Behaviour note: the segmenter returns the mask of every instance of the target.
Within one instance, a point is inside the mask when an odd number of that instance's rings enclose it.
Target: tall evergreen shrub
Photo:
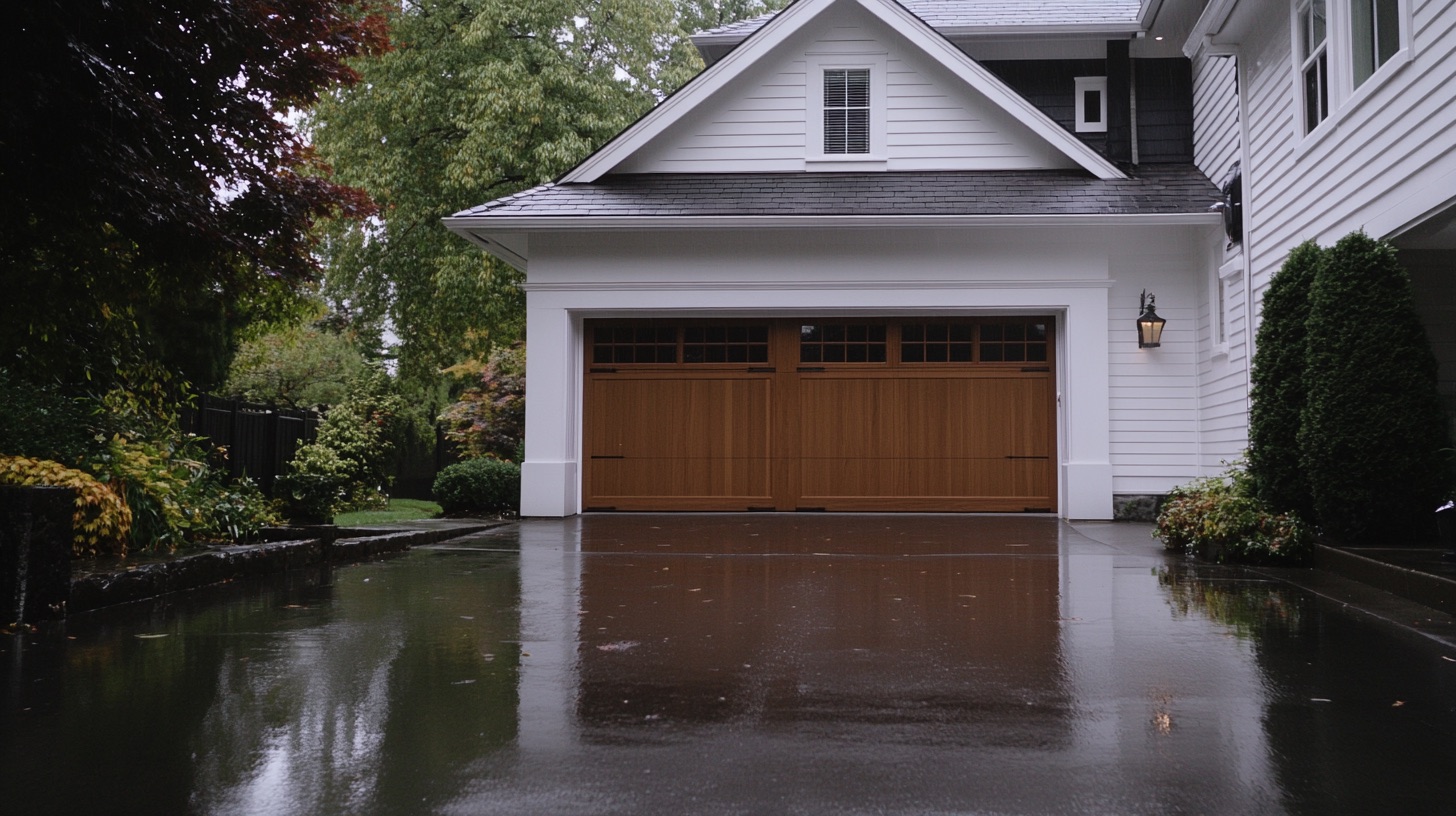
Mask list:
[[[1411,282],[1391,246],[1358,232],[1344,237],[1329,251],[1310,291],[1305,377],[1306,401],[1297,438],[1312,495],[1315,519],[1325,534],[1347,543],[1405,538],[1429,524],[1442,492],[1444,476],[1440,450],[1451,444],[1436,386],[1436,361],[1415,310]]]
[[[1313,504],[1310,486],[1301,463],[1298,435],[1306,401],[1304,374],[1307,353],[1306,334],[1310,292],[1326,252],[1310,240],[1295,248],[1263,294],[1263,309],[1253,358],[1248,460],[1248,469],[1258,497],[1280,512],[1291,512],[1306,520],[1313,519]]]

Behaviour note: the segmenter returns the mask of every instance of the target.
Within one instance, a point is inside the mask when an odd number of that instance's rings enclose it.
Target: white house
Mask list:
[[[1076,519],[1106,519],[1238,456],[1246,443],[1248,362],[1259,294],[1291,248],[1307,237],[1327,243],[1356,228],[1401,241],[1424,294],[1449,394],[1456,390],[1456,284],[1450,265],[1456,243],[1456,106],[1452,106],[1456,10],[1440,1],[1325,0],[1038,0],[799,0],[781,12],[695,36],[709,68],[557,182],[448,217],[448,227],[525,272],[529,394],[521,513],[556,517],[592,510],[867,510],[1049,512]],[[1167,322],[1160,345],[1143,349],[1133,328],[1146,290]],[[1297,60],[1308,30],[1323,32],[1314,57]],[[1241,167],[1242,200],[1224,188]]]

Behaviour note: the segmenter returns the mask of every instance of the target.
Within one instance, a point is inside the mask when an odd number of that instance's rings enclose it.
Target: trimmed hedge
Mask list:
[[[1327,254],[1311,288],[1306,344],[1304,380],[1306,399],[1297,436],[1300,460],[1309,481],[1314,517],[1324,534],[1344,543],[1407,539],[1425,532],[1448,487],[1441,450],[1451,445],[1436,380],[1437,363],[1415,309],[1410,277],[1397,260],[1394,248],[1358,232],[1341,239]]]
[[[519,512],[520,487],[520,467],[513,462],[481,457],[455,463],[441,470],[434,481],[433,492],[445,515],[512,515]]]
[[[1252,365],[1252,386],[1249,425],[1248,473],[1253,478],[1255,495],[1272,506],[1308,519],[1313,518],[1312,492],[1301,461],[1298,437],[1305,405],[1306,325],[1310,309],[1310,291],[1324,258],[1324,251],[1311,240],[1296,247],[1264,292],[1262,315],[1256,338],[1256,349]]]

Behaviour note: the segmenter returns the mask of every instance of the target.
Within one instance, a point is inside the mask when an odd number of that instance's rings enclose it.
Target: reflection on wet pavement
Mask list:
[[[0,800],[14,813],[389,814],[898,813],[1445,813],[1456,789],[1456,655],[1257,573],[1170,560],[1137,526],[1076,527],[1039,517],[767,515],[610,515],[530,522],[390,560],[213,591],[74,618],[65,627],[0,642]]]

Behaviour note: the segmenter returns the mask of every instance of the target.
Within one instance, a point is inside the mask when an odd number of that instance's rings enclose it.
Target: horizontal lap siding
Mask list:
[[[1201,328],[1199,324],[1201,306],[1195,284],[1196,272],[1188,258],[1160,257],[1115,259],[1111,272],[1118,282],[1112,291],[1109,312],[1110,457],[1114,494],[1162,493],[1197,476],[1200,458],[1198,367]],[[1139,349],[1135,330],[1139,293],[1144,287],[1157,295],[1157,313],[1168,322],[1160,349]]]
[[[1253,269],[1256,302],[1294,245],[1311,238],[1327,246],[1445,174],[1456,170],[1456,82],[1452,82],[1452,66],[1456,64],[1456,3],[1415,1],[1412,31],[1414,58],[1409,64],[1384,67],[1353,101],[1331,102],[1331,117],[1314,135],[1303,137],[1294,92],[1296,76],[1291,64],[1288,20],[1282,17],[1252,44],[1250,88],[1251,173],[1248,204],[1258,218]]]
[[[1239,130],[1237,88],[1237,63],[1235,57],[1205,57],[1196,64],[1194,70],[1194,162],[1207,177],[1220,182],[1228,169],[1239,157]]]
[[[752,172],[804,170],[808,153],[806,116],[819,114],[819,78],[809,76],[811,60],[834,54],[886,56],[886,109],[871,114],[884,117],[887,157],[891,169],[1020,169],[1070,166],[1070,161],[1052,154],[1042,139],[919,52],[911,52],[876,37],[876,24],[843,16],[823,34],[784,44],[782,56],[750,69],[724,91],[721,99],[709,100],[620,167],[621,172]]]

